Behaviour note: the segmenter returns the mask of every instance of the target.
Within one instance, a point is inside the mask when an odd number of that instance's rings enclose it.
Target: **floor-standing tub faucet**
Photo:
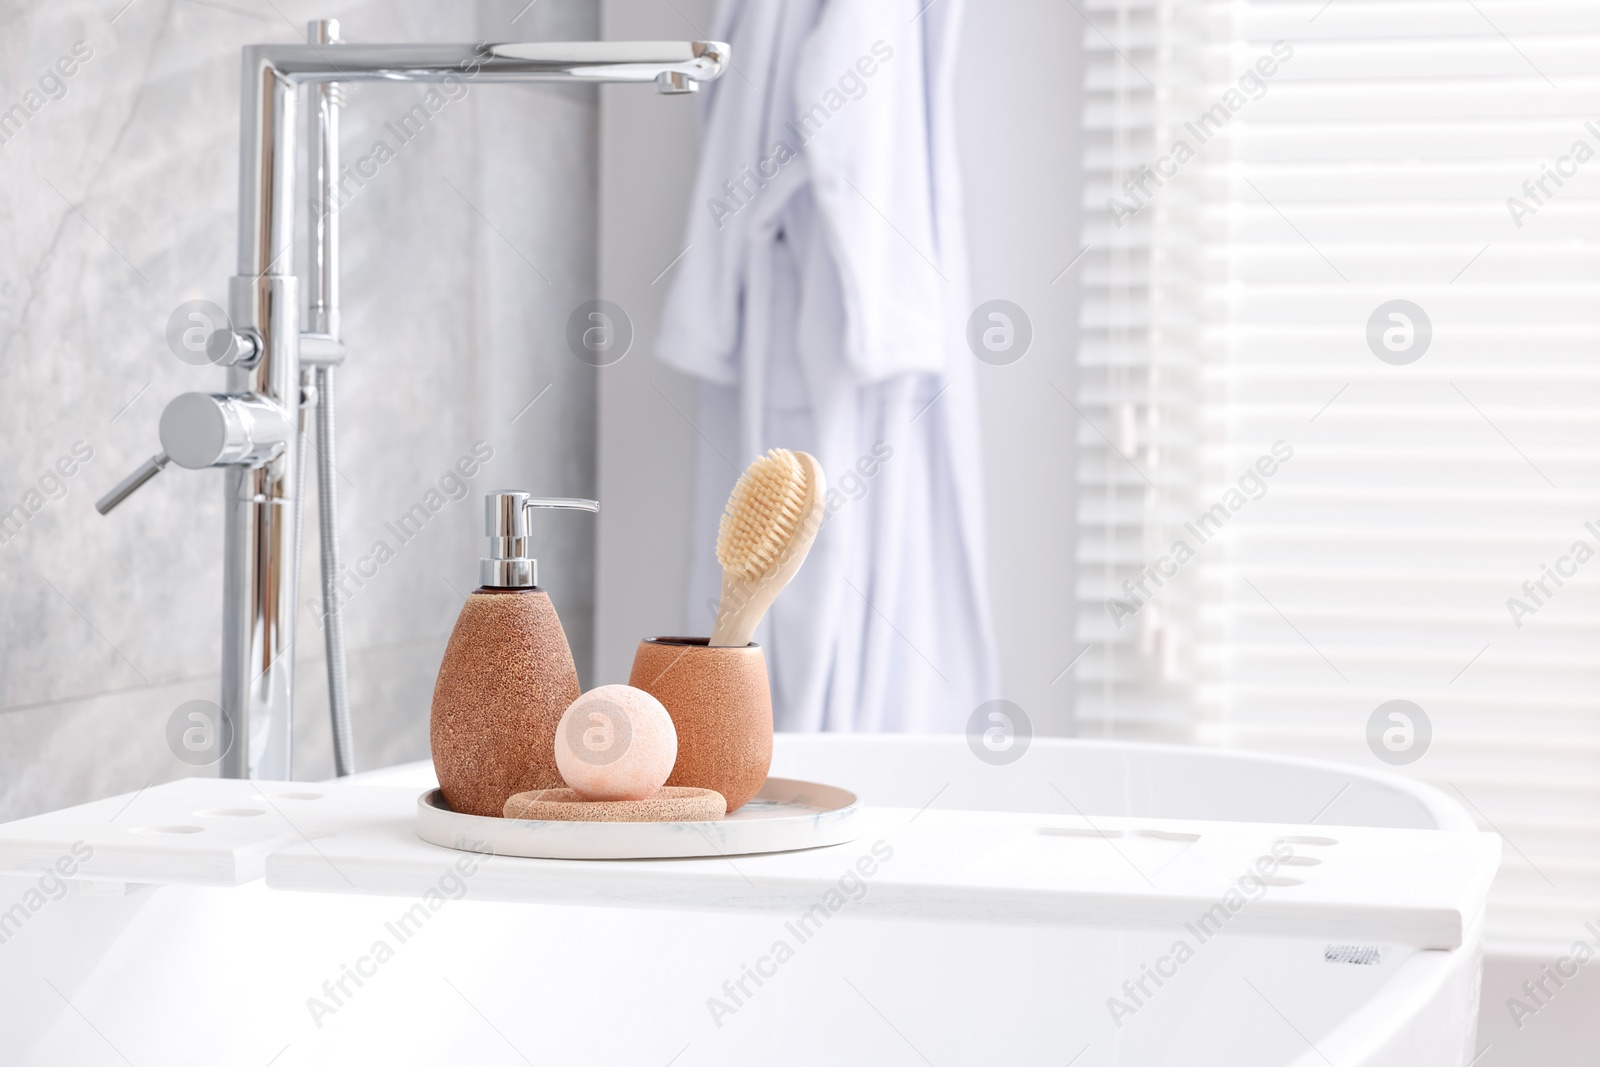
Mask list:
[[[337,84],[358,81],[537,81],[654,83],[664,93],[686,93],[719,76],[728,65],[729,45],[716,42],[588,42],[420,45],[340,43],[335,21],[312,22],[307,45],[248,45],[243,54],[238,272],[229,284],[229,325],[212,336],[207,354],[227,371],[226,393],[185,393],[170,402],[159,421],[162,450],[96,503],[104,515],[170,463],[193,469],[224,467],[226,491],[221,684],[221,709],[235,739],[221,760],[224,776],[287,779],[291,772],[292,700],[305,406],[316,393],[315,383],[303,380],[303,367],[315,367],[329,395],[332,379],[321,374],[344,358],[338,318],[336,183],[337,179]],[[303,90],[313,94],[311,162],[317,178],[308,306],[303,314],[295,261],[296,136]],[[339,707],[344,697],[333,692],[336,746],[346,748],[340,772],[348,766],[348,731],[340,740]],[[330,642],[330,690],[343,688],[334,682],[333,647]],[[324,529],[324,565],[332,526]],[[331,479],[323,478],[324,497],[331,493]]]

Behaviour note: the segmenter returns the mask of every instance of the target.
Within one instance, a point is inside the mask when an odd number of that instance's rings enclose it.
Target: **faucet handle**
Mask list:
[[[171,461],[170,456],[163,451],[148,459],[97,501],[94,508],[102,515],[106,515],[153,478]]]
[[[253,395],[184,393],[169,402],[160,419],[159,434],[166,453],[180,466],[190,469],[235,465],[256,466],[278,454],[298,429],[291,416],[275,403]]]
[[[225,367],[237,366],[252,367],[256,365],[263,351],[263,345],[260,335],[253,330],[235,331],[231,325],[223,325],[208,335],[204,349],[209,365]]]
[[[163,450],[149,459],[96,502],[96,511],[105,516],[172,462],[190,469],[235,465],[253,466],[265,462],[282,450],[296,427],[290,416],[276,404],[252,395],[185,393],[171,400],[162,415],[159,429]]]

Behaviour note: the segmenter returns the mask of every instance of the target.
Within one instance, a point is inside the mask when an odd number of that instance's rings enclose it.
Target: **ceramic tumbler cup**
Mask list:
[[[771,763],[773,736],[771,697],[763,650],[753,642],[743,647],[708,647],[708,638],[660,637],[640,642],[628,684],[651,693],[666,707],[678,735],[678,756],[666,785],[709,788],[723,795],[730,814],[760,791]]]

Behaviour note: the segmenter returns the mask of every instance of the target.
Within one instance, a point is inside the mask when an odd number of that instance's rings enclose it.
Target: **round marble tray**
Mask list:
[[[858,837],[861,806],[855,794],[838,787],[792,779],[768,778],[754,799],[721,820],[700,822],[591,822],[527,820],[468,815],[450,811],[437,788],[420,795],[417,804],[416,832],[421,839],[437,845],[471,851],[534,858],[565,859],[627,859],[713,857],[797,850],[848,842]]]

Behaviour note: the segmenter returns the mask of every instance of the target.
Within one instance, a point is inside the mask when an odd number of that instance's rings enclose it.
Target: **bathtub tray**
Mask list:
[[[1500,857],[1499,837],[1474,831],[1256,823],[876,806],[859,808],[851,823],[853,841],[757,855],[715,854],[691,858],[561,860],[473,854],[429,843],[417,837],[417,786],[190,779],[0,826],[0,871],[58,871],[61,877],[166,884],[235,885],[262,877],[276,890],[401,897],[424,902],[443,893],[478,901],[658,909],[737,910],[796,915],[848,906],[851,914],[985,924],[1166,929],[1203,940],[1221,933],[1318,937],[1340,945],[1452,949],[1463,945],[1481,914]]]
[[[1322,826],[877,807],[860,809],[851,843],[770,854],[666,859],[568,860],[473,855],[424,842],[416,835],[414,794],[388,821],[275,851],[267,860],[267,885],[277,889],[425,898],[447,880],[468,900],[661,909],[769,911],[794,916],[819,906],[872,916],[1017,925],[1164,928],[1204,939],[1219,932],[1325,937],[1342,944],[1459,948],[1482,910],[1499,860],[1500,838],[1480,832]]]

